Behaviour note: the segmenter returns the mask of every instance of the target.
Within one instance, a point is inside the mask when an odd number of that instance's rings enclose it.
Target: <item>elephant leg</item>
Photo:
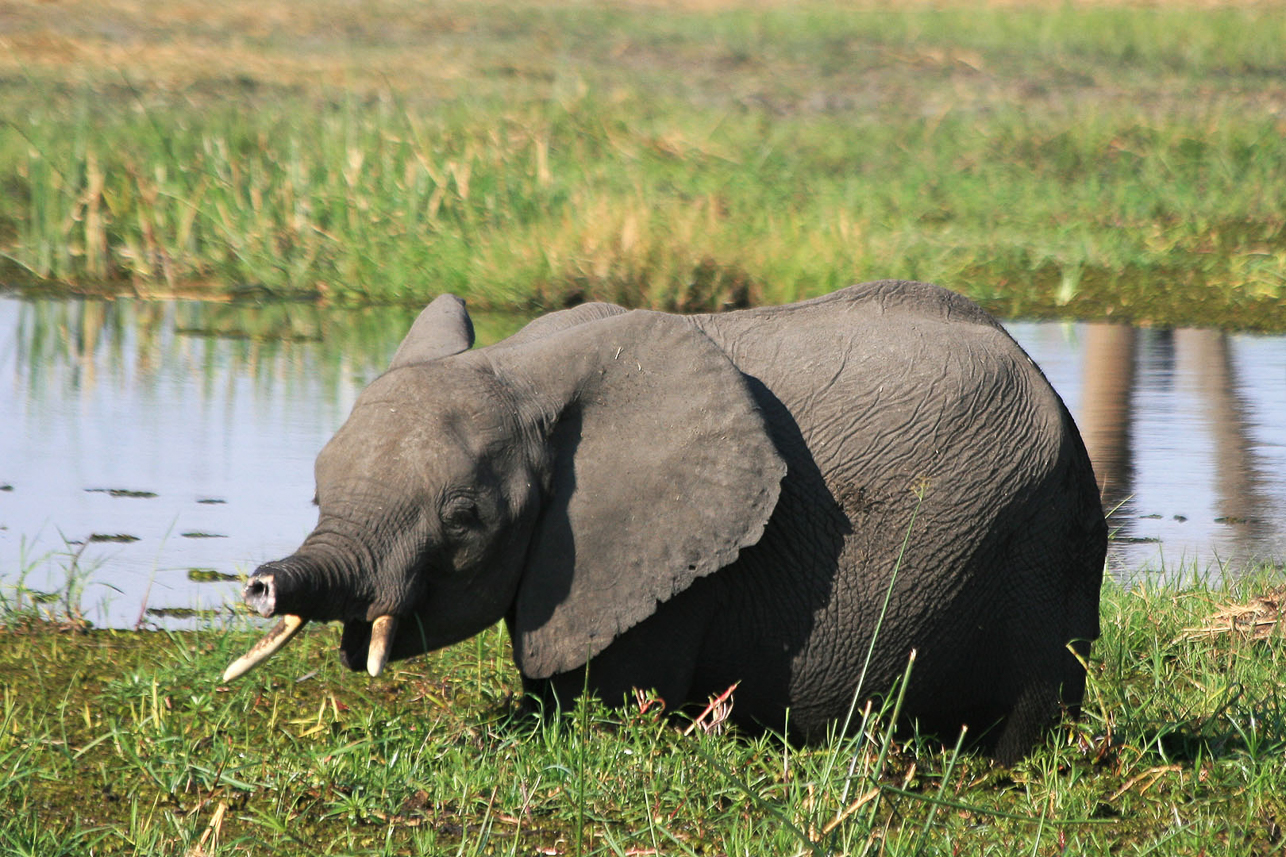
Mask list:
[[[1032,670],[1030,679],[1020,685],[1012,708],[1001,725],[994,745],[993,756],[1003,764],[1010,765],[1024,758],[1057,721],[1060,714],[1066,709],[1073,717],[1078,715],[1085,688],[1086,674],[1079,661],[1064,649],[1058,653],[1057,664],[1051,664],[1048,669]],[[1077,648],[1088,648],[1082,644]]]
[[[1087,680],[1084,661],[1089,655],[1091,641],[1099,636],[1098,606],[1106,539],[1096,488],[1088,468],[1068,467],[1055,489],[1060,496],[1079,498],[1080,503],[1069,508],[1054,504],[1042,508],[1024,530],[1030,534],[1046,534],[1046,539],[1020,542],[1013,553],[1013,568],[1035,570],[1010,578],[1020,585],[1012,586],[1007,613],[1018,623],[1010,628],[1008,644],[1013,655],[1012,703],[997,740],[995,755],[1007,763],[1024,757],[1065,712],[1078,716]],[[1065,546],[1057,556],[1049,556],[1045,544]]]
[[[1002,726],[996,742],[993,754],[1001,764],[1011,765],[1028,755],[1057,721],[1064,696],[1069,690],[1079,696],[1079,691],[1065,686],[1055,686],[1049,683],[1034,683],[1023,690]],[[1079,708],[1079,704],[1070,704],[1066,707],[1074,714]]]
[[[1053,712],[1057,710],[1058,698],[1057,688],[1046,682],[1034,682],[1021,691],[1012,710],[1000,725],[991,753],[1000,764],[1009,766],[1023,759],[1041,739],[1053,721]]]
[[[586,669],[572,670],[543,679],[523,678],[524,691],[533,703],[551,711],[560,706],[566,709],[587,690],[609,705],[615,707],[633,702],[635,689],[655,692],[672,712],[690,701],[693,678],[708,623],[709,611],[704,597],[690,591],[661,604],[655,614],[617,637],[606,649],[591,659]]]

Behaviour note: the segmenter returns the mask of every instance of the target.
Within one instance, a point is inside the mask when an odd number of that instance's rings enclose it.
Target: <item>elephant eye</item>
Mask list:
[[[480,516],[477,504],[472,497],[464,496],[457,496],[449,498],[443,505],[441,516],[444,525],[448,532],[459,535],[478,525],[480,521]]]

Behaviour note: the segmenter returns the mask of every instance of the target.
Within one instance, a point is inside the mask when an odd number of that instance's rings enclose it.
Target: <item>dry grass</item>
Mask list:
[[[848,0],[843,4],[845,8],[882,10],[979,8],[1052,9],[1066,7],[1069,0]],[[800,8],[799,0],[609,0],[608,5],[627,7],[650,7],[680,11],[721,11],[735,9],[755,9]],[[1181,9],[1272,8],[1280,4],[1280,0],[1076,0],[1075,6],[1085,8],[1148,8]],[[566,0],[556,0],[549,5],[567,5]]]
[[[1235,635],[1249,639],[1262,640],[1277,636],[1283,609],[1286,604],[1286,587],[1279,587],[1239,602],[1235,601],[1224,603],[1216,607],[1202,626],[1184,629],[1181,640],[1193,640],[1230,635]]]
[[[395,25],[411,32],[460,32],[472,26],[478,13],[462,5],[458,13],[440,13],[409,3],[380,3],[381,14],[365,21],[354,16],[351,5],[336,2],[294,3],[272,0],[209,5],[187,2],[63,0],[49,3],[16,3],[0,12],[0,74],[15,75],[46,73],[76,81],[113,71],[161,89],[179,89],[201,81],[229,79],[270,81],[281,87],[310,85],[376,88],[388,79],[415,81],[452,80],[467,72],[462,62],[427,53],[412,39],[401,47],[383,45],[375,57],[353,46],[363,35],[359,29],[369,28],[368,37]]]
[[[483,48],[459,45],[448,53],[424,50],[425,42],[474,32],[494,10],[494,4],[454,0],[429,4],[396,0],[364,5],[357,15],[351,3],[335,0],[301,3],[288,0],[236,0],[215,4],[181,0],[18,0],[0,5],[0,74],[11,75],[47,71],[77,79],[96,70],[116,70],[128,76],[142,76],[156,86],[174,88],[208,79],[253,78],[287,86],[305,83],[377,89],[393,80],[405,88],[459,81],[493,58]],[[596,9],[634,10],[652,7],[670,12],[703,14],[741,10],[801,9],[796,0],[610,0],[594,4]],[[857,0],[844,8],[880,10],[987,8],[1040,9],[1066,7],[1066,0]],[[1076,6],[1104,8],[1272,9],[1278,0],[1081,0]],[[584,6],[579,0],[547,0],[524,5],[529,9],[566,10]],[[379,44],[379,52],[362,49]]]

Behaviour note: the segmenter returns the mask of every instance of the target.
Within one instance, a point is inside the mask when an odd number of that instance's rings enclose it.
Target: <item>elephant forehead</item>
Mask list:
[[[461,423],[468,425],[488,418],[489,413],[495,410],[496,385],[494,378],[452,359],[432,364],[415,365],[392,370],[377,378],[358,396],[349,423],[359,422],[390,432],[409,432],[418,428],[439,433],[457,432]]]
[[[503,411],[471,404],[442,404],[372,397],[360,401],[344,425],[324,448],[317,461],[318,482],[338,476],[370,476],[401,481],[409,477],[440,482],[468,478],[482,462],[509,448],[515,433]]]
[[[465,421],[459,414],[430,410],[400,402],[368,401],[359,404],[342,427],[325,446],[317,460],[317,474],[320,482],[324,477],[345,473],[386,474],[389,470],[411,468],[420,471],[432,462],[463,461],[467,456],[467,445],[464,440]]]

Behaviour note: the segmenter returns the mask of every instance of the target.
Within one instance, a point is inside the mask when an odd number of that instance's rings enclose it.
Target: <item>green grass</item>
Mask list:
[[[1283,592],[1280,571],[1267,568],[1238,584],[1104,589],[1103,636],[1093,651],[1085,714],[1012,770],[926,739],[890,736],[886,728],[895,693],[881,710],[855,712],[861,735],[812,749],[680,729],[647,711],[610,712],[592,704],[542,723],[515,718],[517,683],[501,628],[429,657],[396,664],[378,680],[341,671],[334,654],[338,630],[316,628],[243,682],[220,687],[217,675],[252,639],[247,631],[152,633],[76,629],[75,623],[41,621],[40,606],[8,596],[0,636],[0,850],[7,854],[783,854],[1268,854],[1280,851],[1286,814],[1286,712],[1281,704],[1286,653],[1276,611]],[[1260,632],[1230,631],[1228,604],[1259,594]]]
[[[685,310],[783,302],[883,276],[929,279],[960,289],[1005,316],[1074,316],[1286,330],[1286,137],[1281,130],[1286,16],[1269,3],[1210,8],[1056,5],[834,8],[832,4],[701,5],[382,3],[296,5],[271,1],[233,6],[204,22],[180,4],[87,5],[80,16],[34,10],[17,25],[0,60],[0,246],[11,281],[162,296],[186,291],[321,301],[418,303],[441,291],[456,291],[480,306],[537,309],[594,299]]]

